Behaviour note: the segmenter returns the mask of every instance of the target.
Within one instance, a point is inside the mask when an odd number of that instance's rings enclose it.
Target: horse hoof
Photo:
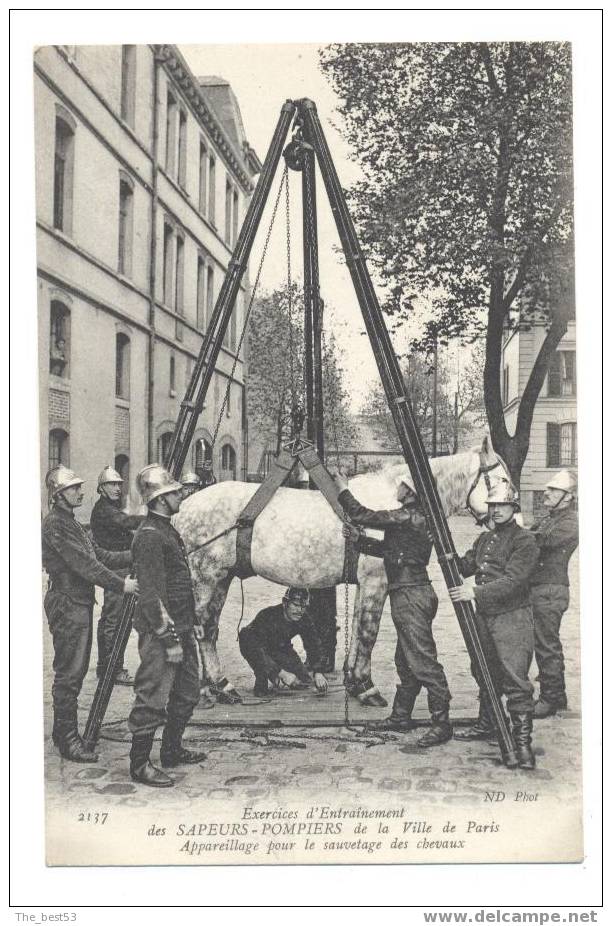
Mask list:
[[[365,706],[380,707],[384,707],[388,706],[388,702],[380,693],[376,693],[365,698],[360,702]]]

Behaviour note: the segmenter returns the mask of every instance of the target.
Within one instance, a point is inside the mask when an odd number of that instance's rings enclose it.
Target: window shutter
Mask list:
[[[552,468],[560,466],[560,428],[558,424],[549,422],[547,424],[547,467]]]

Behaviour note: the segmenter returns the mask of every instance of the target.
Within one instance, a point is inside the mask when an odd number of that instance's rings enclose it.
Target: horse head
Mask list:
[[[487,436],[485,436],[480,447],[473,448],[479,457],[479,466],[473,482],[467,494],[466,503],[466,508],[473,516],[478,524],[482,525],[487,521],[488,515],[487,497],[494,483],[500,480],[512,481],[508,468],[502,459],[493,449]]]

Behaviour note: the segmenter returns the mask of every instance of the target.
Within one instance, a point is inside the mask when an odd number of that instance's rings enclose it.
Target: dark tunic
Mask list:
[[[140,588],[140,592],[135,612],[134,625],[139,632],[160,630],[163,624],[162,604],[175,625],[178,634],[192,629],[195,622],[195,607],[190,572],[183,542],[179,534],[168,519],[150,512],[135,534],[132,546],[132,555]]]
[[[538,544],[539,554],[535,569],[531,576],[531,586],[548,585],[569,585],[568,570],[569,559],[578,545],[579,536],[577,512],[569,508],[559,510],[553,510],[544,518],[532,526],[531,530]]]
[[[94,539],[98,545],[107,550],[120,551],[130,550],[134,532],[145,520],[145,516],[131,516],[124,513],[120,507],[120,501],[114,502],[105,497],[101,496],[94,506],[91,515],[90,524]]]
[[[291,643],[294,636],[299,635],[309,655],[309,660],[314,672],[322,671],[323,656],[320,638],[309,615],[305,613],[299,621],[288,621],[284,614],[283,603],[261,610],[254,619],[241,633],[246,635],[251,644],[266,654],[268,658],[267,673],[270,678],[277,676],[280,669],[300,664],[302,670],[298,674],[304,675],[304,668]]]
[[[480,535],[471,549],[458,562],[463,576],[475,575],[475,600],[478,613],[483,617],[494,645],[497,659],[490,667],[496,685],[507,697],[508,710],[512,713],[531,713],[533,709],[533,689],[528,675],[534,649],[533,619],[529,597],[529,580],[537,559],[537,547],[534,536],[512,520]]]
[[[52,589],[62,592],[74,601],[84,604],[92,604],[94,599],[94,586],[100,586],[123,594],[124,580],[106,567],[122,568],[129,565],[132,559],[129,552],[112,552],[99,547],[89,536],[71,512],[56,506],[42,521],[42,547],[43,565],[50,577]]]
[[[397,715],[400,703],[413,705],[421,687],[427,688],[429,708],[432,712],[447,710],[451,697],[443,667],[438,661],[432,626],[437,611],[438,599],[431,585],[427,570],[433,543],[427,532],[426,520],[416,505],[388,510],[372,510],[360,504],[348,490],[343,490],[338,497],[340,503],[354,523],[361,526],[384,530],[383,549],[385,567],[388,580],[392,617],[398,636],[395,658],[400,684],[393,710]]]
[[[373,510],[361,505],[347,488],[338,495],[338,500],[353,522],[360,526],[384,530],[383,551],[386,570],[390,589],[426,584],[430,582],[427,570],[433,544],[428,535],[425,518],[416,506],[387,510]]]
[[[128,720],[129,729],[136,734],[148,733],[166,722],[177,730],[184,729],[199,699],[199,677],[197,647],[193,632],[196,619],[191,577],[183,541],[168,519],[150,512],[136,532],[132,545],[132,553],[140,591],[135,611],[134,624],[139,633],[140,664],[134,680],[134,705]],[[183,658],[180,663],[167,663],[165,649],[155,633],[163,627],[162,606],[173,621],[182,646]]]
[[[519,526],[515,521],[511,521],[481,534],[473,546],[459,561],[459,569],[465,577],[475,575],[475,600],[480,613],[484,615],[496,615],[529,606],[529,581],[537,561],[537,546],[533,534]]]
[[[43,564],[51,579],[44,603],[54,648],[52,696],[54,709],[54,737],[61,737],[77,727],[77,700],[88,669],[91,649],[93,605],[96,585],[123,595],[124,579],[106,567],[122,568],[130,564],[130,552],[109,552],[97,546],[77,521],[72,512],[56,506],[45,518],[42,525],[42,546]]]

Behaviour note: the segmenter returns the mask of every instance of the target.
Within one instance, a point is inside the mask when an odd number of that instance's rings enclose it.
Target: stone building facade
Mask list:
[[[35,91],[36,178],[41,474],[57,462],[67,463],[87,480],[83,518],[87,516],[96,498],[95,479],[102,467],[110,462],[123,473],[134,505],[137,501],[132,478],[142,466],[163,456],[234,246],[261,164],[245,137],[237,102],[226,80],[194,77],[176,46],[55,46],[38,49],[34,57]],[[241,478],[246,468],[243,358],[232,372],[250,284],[245,278],[186,464],[190,469],[212,456],[218,478]],[[210,444],[229,383],[229,398],[213,449]]]
[[[522,509],[529,519],[539,513],[544,486],[560,468],[566,468],[577,473],[578,458],[577,441],[576,340],[575,324],[572,320],[559,345],[535,407],[531,430],[529,450],[521,473],[521,495]],[[535,324],[529,327],[517,326],[507,331],[503,343],[501,369],[504,412],[509,432],[514,433],[519,402],[546,333],[543,324]]]

